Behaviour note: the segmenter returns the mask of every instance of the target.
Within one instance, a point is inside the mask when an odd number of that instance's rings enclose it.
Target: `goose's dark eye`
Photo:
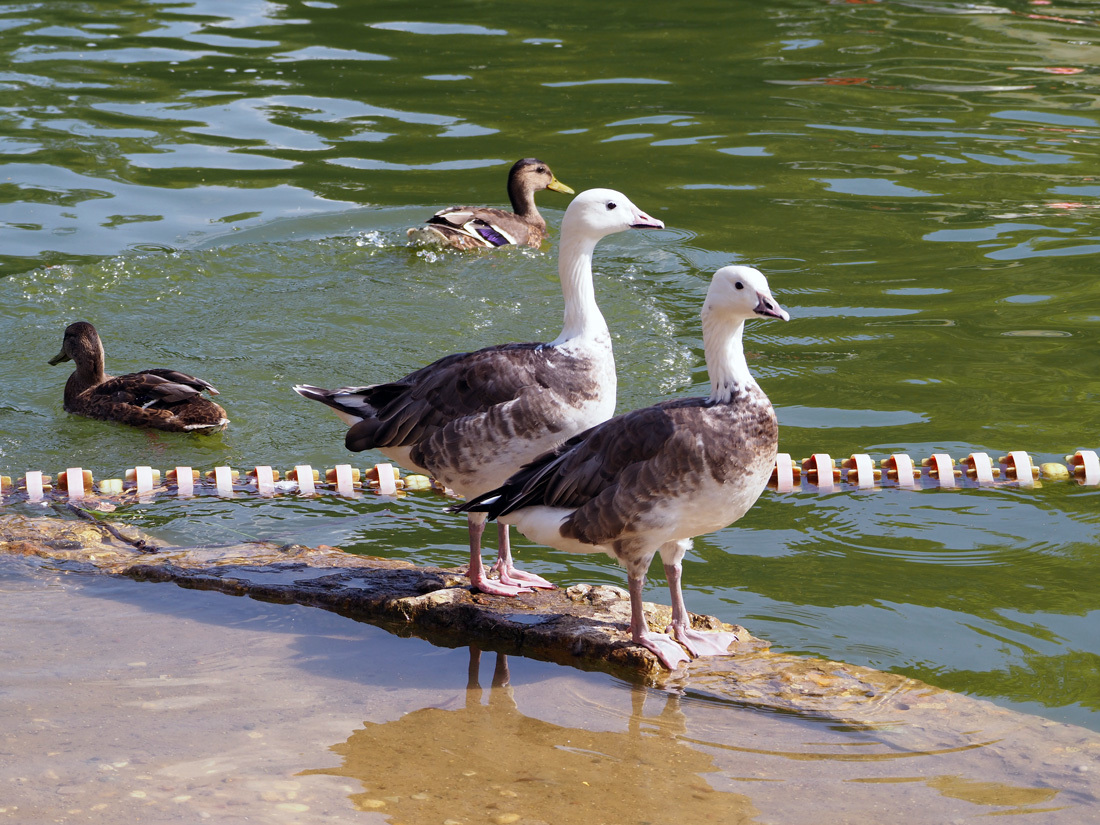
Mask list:
[[[742,282],[739,281],[735,283],[735,287],[737,290],[741,290],[745,287],[744,286]]]
[[[609,211],[613,210],[617,208],[617,204],[615,202],[611,201],[606,204],[606,207],[608,211]]]

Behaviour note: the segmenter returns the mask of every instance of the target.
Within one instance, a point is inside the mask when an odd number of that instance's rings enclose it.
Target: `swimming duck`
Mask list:
[[[457,249],[491,248],[508,245],[524,245],[538,249],[546,235],[546,222],[537,209],[534,198],[535,192],[548,189],[572,195],[574,190],[558,181],[545,163],[535,158],[525,158],[516,162],[509,171],[508,192],[513,212],[487,207],[449,207],[438,212],[422,226],[411,228],[407,232],[411,242],[447,246]]]
[[[67,412],[92,418],[170,431],[211,433],[222,430],[229,422],[224,409],[201,394],[204,390],[215,395],[219,392],[207,381],[170,369],[154,369],[113,377],[104,372],[104,351],[99,335],[91,323],[80,321],[66,327],[61,351],[48,362],[52,365],[72,360],[77,366],[66,383],[64,394],[64,408]]]
[[[708,397],[671,400],[618,416],[577,435],[527,465],[498,489],[486,492],[454,510],[485,515],[516,527],[533,541],[573,553],[604,552],[626,567],[629,584],[632,641],[652,651],[669,670],[693,656],[722,655],[737,636],[727,632],[702,632],[692,629],[681,591],[682,560],[695,536],[721,529],[742,517],[762,493],[772,472],[777,450],[778,423],[771,404],[749,371],[742,344],[745,321],[757,317],[790,318],[776,302],[762,273],[747,266],[728,266],[715,272],[702,309],[703,340],[712,391]],[[656,553],[660,552],[671,596],[672,620],[665,633],[651,633],[643,617],[642,594],[646,572]]]
[[[594,298],[591,258],[597,242],[607,235],[633,228],[664,228],[664,224],[641,211],[621,192],[597,188],[579,194],[567,208],[562,223],[558,265],[565,305],[563,332],[550,343],[512,343],[445,357],[392,383],[328,390],[308,385],[295,386],[296,393],[330,406],[349,426],[344,445],[353,452],[374,448],[406,467],[433,476],[463,496],[473,497],[500,485],[527,462],[613,414],[616,397],[616,376],[609,330]],[[477,512],[469,514],[470,560],[467,576],[478,591],[507,596],[551,585],[542,578],[516,569],[511,558],[507,527],[502,525],[494,580],[481,564],[481,540],[487,516]]]

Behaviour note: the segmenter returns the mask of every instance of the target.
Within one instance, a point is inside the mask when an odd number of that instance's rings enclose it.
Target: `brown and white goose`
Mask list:
[[[681,591],[681,561],[695,536],[721,529],[742,517],[765,489],[776,458],[778,428],[774,409],[748,369],[742,344],[745,321],[755,317],[790,318],[774,300],[763,274],[746,266],[729,266],[716,271],[702,309],[703,341],[712,390],[708,397],[673,400],[621,415],[576,436],[526,466],[499,489],[487,492],[455,510],[482,514],[516,527],[533,541],[574,553],[604,552],[621,563],[628,573],[633,641],[652,651],[669,670],[689,658],[669,633],[694,656],[723,654],[736,637],[730,633],[704,633],[692,629]],[[642,594],[646,572],[656,553],[660,552],[671,594],[672,622],[664,634],[650,632],[643,617]]]
[[[535,158],[524,158],[514,164],[509,173],[507,189],[513,212],[489,207],[456,206],[440,210],[421,226],[410,228],[407,233],[412,243],[446,246],[461,250],[517,245],[538,248],[546,236],[546,222],[536,207],[534,196],[537,191],[549,189],[571,195],[575,191],[556,179],[547,164]]]
[[[613,414],[616,397],[616,374],[609,330],[595,300],[591,263],[595,245],[605,236],[632,228],[663,228],[664,224],[638,209],[624,194],[608,189],[592,189],[578,195],[566,210],[562,224],[558,266],[565,306],[563,332],[551,343],[514,343],[448,356],[391,383],[327,390],[305,384],[294,387],[299,394],[330,406],[350,426],[344,442],[351,451],[375,448],[404,467],[430,474],[468,499],[501,485],[526,463]],[[487,517],[482,513],[469,513],[470,550],[469,579],[480,591],[511,596],[535,586],[553,587],[540,577],[516,570],[512,562],[506,526],[502,526],[496,571],[500,580],[491,580],[481,561],[481,539]]]
[[[48,362],[52,365],[71,360],[77,365],[67,381],[64,392],[64,408],[67,412],[97,419],[116,421],[127,425],[179,432],[213,433],[224,429],[229,422],[224,408],[202,395],[203,390],[215,395],[219,392],[207,381],[170,369],[152,369],[115,377],[105,374],[103,348],[100,337],[92,324],[81,320],[66,327],[61,351]]]

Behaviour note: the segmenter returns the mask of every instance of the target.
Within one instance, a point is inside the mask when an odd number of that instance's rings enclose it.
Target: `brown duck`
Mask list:
[[[408,229],[409,240],[414,243],[444,246],[462,250],[517,245],[538,248],[546,236],[546,223],[536,207],[534,193],[547,189],[573,195],[574,190],[556,179],[547,164],[535,158],[525,158],[516,162],[511,168],[508,179],[508,192],[513,212],[489,207],[449,207],[438,212],[423,225]]]
[[[64,408],[67,412],[92,418],[169,431],[210,433],[222,430],[229,422],[224,408],[201,395],[203,391],[219,394],[207,381],[170,369],[154,369],[113,377],[104,372],[104,351],[99,335],[91,323],[80,321],[67,326],[61,351],[48,362],[52,365],[72,360],[77,366],[65,385]]]

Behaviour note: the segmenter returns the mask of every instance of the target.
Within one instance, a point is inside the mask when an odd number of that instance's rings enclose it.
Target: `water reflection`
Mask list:
[[[560,825],[630,822],[809,822],[841,815],[833,800],[846,799],[845,815],[858,822],[906,799],[907,823],[941,823],[961,815],[989,814],[1066,813],[1050,821],[1072,822],[1091,793],[1091,782],[1080,782],[1060,767],[1022,781],[1004,764],[1006,743],[1021,735],[1026,742],[1034,733],[1017,728],[1017,720],[967,710],[945,694],[908,694],[909,707],[922,718],[912,724],[883,719],[871,724],[744,710],[722,702],[723,680],[703,678],[684,695],[625,685],[610,693],[594,684],[576,684],[535,697],[534,686],[512,688],[507,657],[495,654],[488,692],[481,687],[482,651],[470,646],[466,688],[456,707],[437,706],[414,709],[395,721],[367,723],[330,749],[342,759],[340,766],[305,770],[302,774],[356,779],[363,787],[349,796],[358,810],[382,813],[396,822],[424,825],[443,823],[554,823]],[[1079,748],[1050,745],[1054,763],[1073,762],[1073,751],[1093,748],[1082,740]],[[932,719],[960,714],[975,730],[962,734]],[[807,799],[820,797],[819,819],[806,818]],[[845,795],[849,784],[870,785],[857,798]],[[893,701],[888,716],[908,705]],[[661,708],[646,713],[647,700]],[[557,721],[535,718],[533,711]]]
[[[715,790],[703,776],[717,771],[712,757],[680,741],[686,725],[675,695],[668,696],[663,711],[655,717],[643,715],[646,692],[642,687],[631,690],[632,709],[625,732],[590,731],[553,724],[525,715],[518,709],[509,680],[507,657],[498,653],[486,702],[479,679],[481,651],[471,645],[465,705],[455,711],[431,707],[410,712],[395,722],[366,724],[333,750],[343,758],[342,767],[303,772],[355,778],[365,789],[351,798],[358,809],[384,812],[396,821],[429,825],[447,821],[500,823],[546,822],[558,825],[590,825],[595,822],[636,821],[671,822],[690,821],[734,823],[754,817],[757,811],[745,795]]]
[[[866,718],[761,711],[734,701],[744,687],[719,676],[667,693],[520,657],[482,662],[480,651],[440,649],[323,611],[176,587],[61,573],[25,559],[4,558],[0,583],[7,610],[3,674],[5,747],[15,758],[0,762],[0,780],[8,789],[0,805],[21,822],[51,821],[172,823],[200,821],[321,822],[353,815],[352,805],[385,821],[415,825],[506,823],[771,823],[777,825],[844,822],[940,825],[981,815],[1046,812],[1043,825],[1079,825],[1100,802],[1100,777],[1088,769],[1100,752],[1098,736],[939,692],[901,695],[917,722],[899,721],[901,703],[869,706],[854,695],[848,707]]]

